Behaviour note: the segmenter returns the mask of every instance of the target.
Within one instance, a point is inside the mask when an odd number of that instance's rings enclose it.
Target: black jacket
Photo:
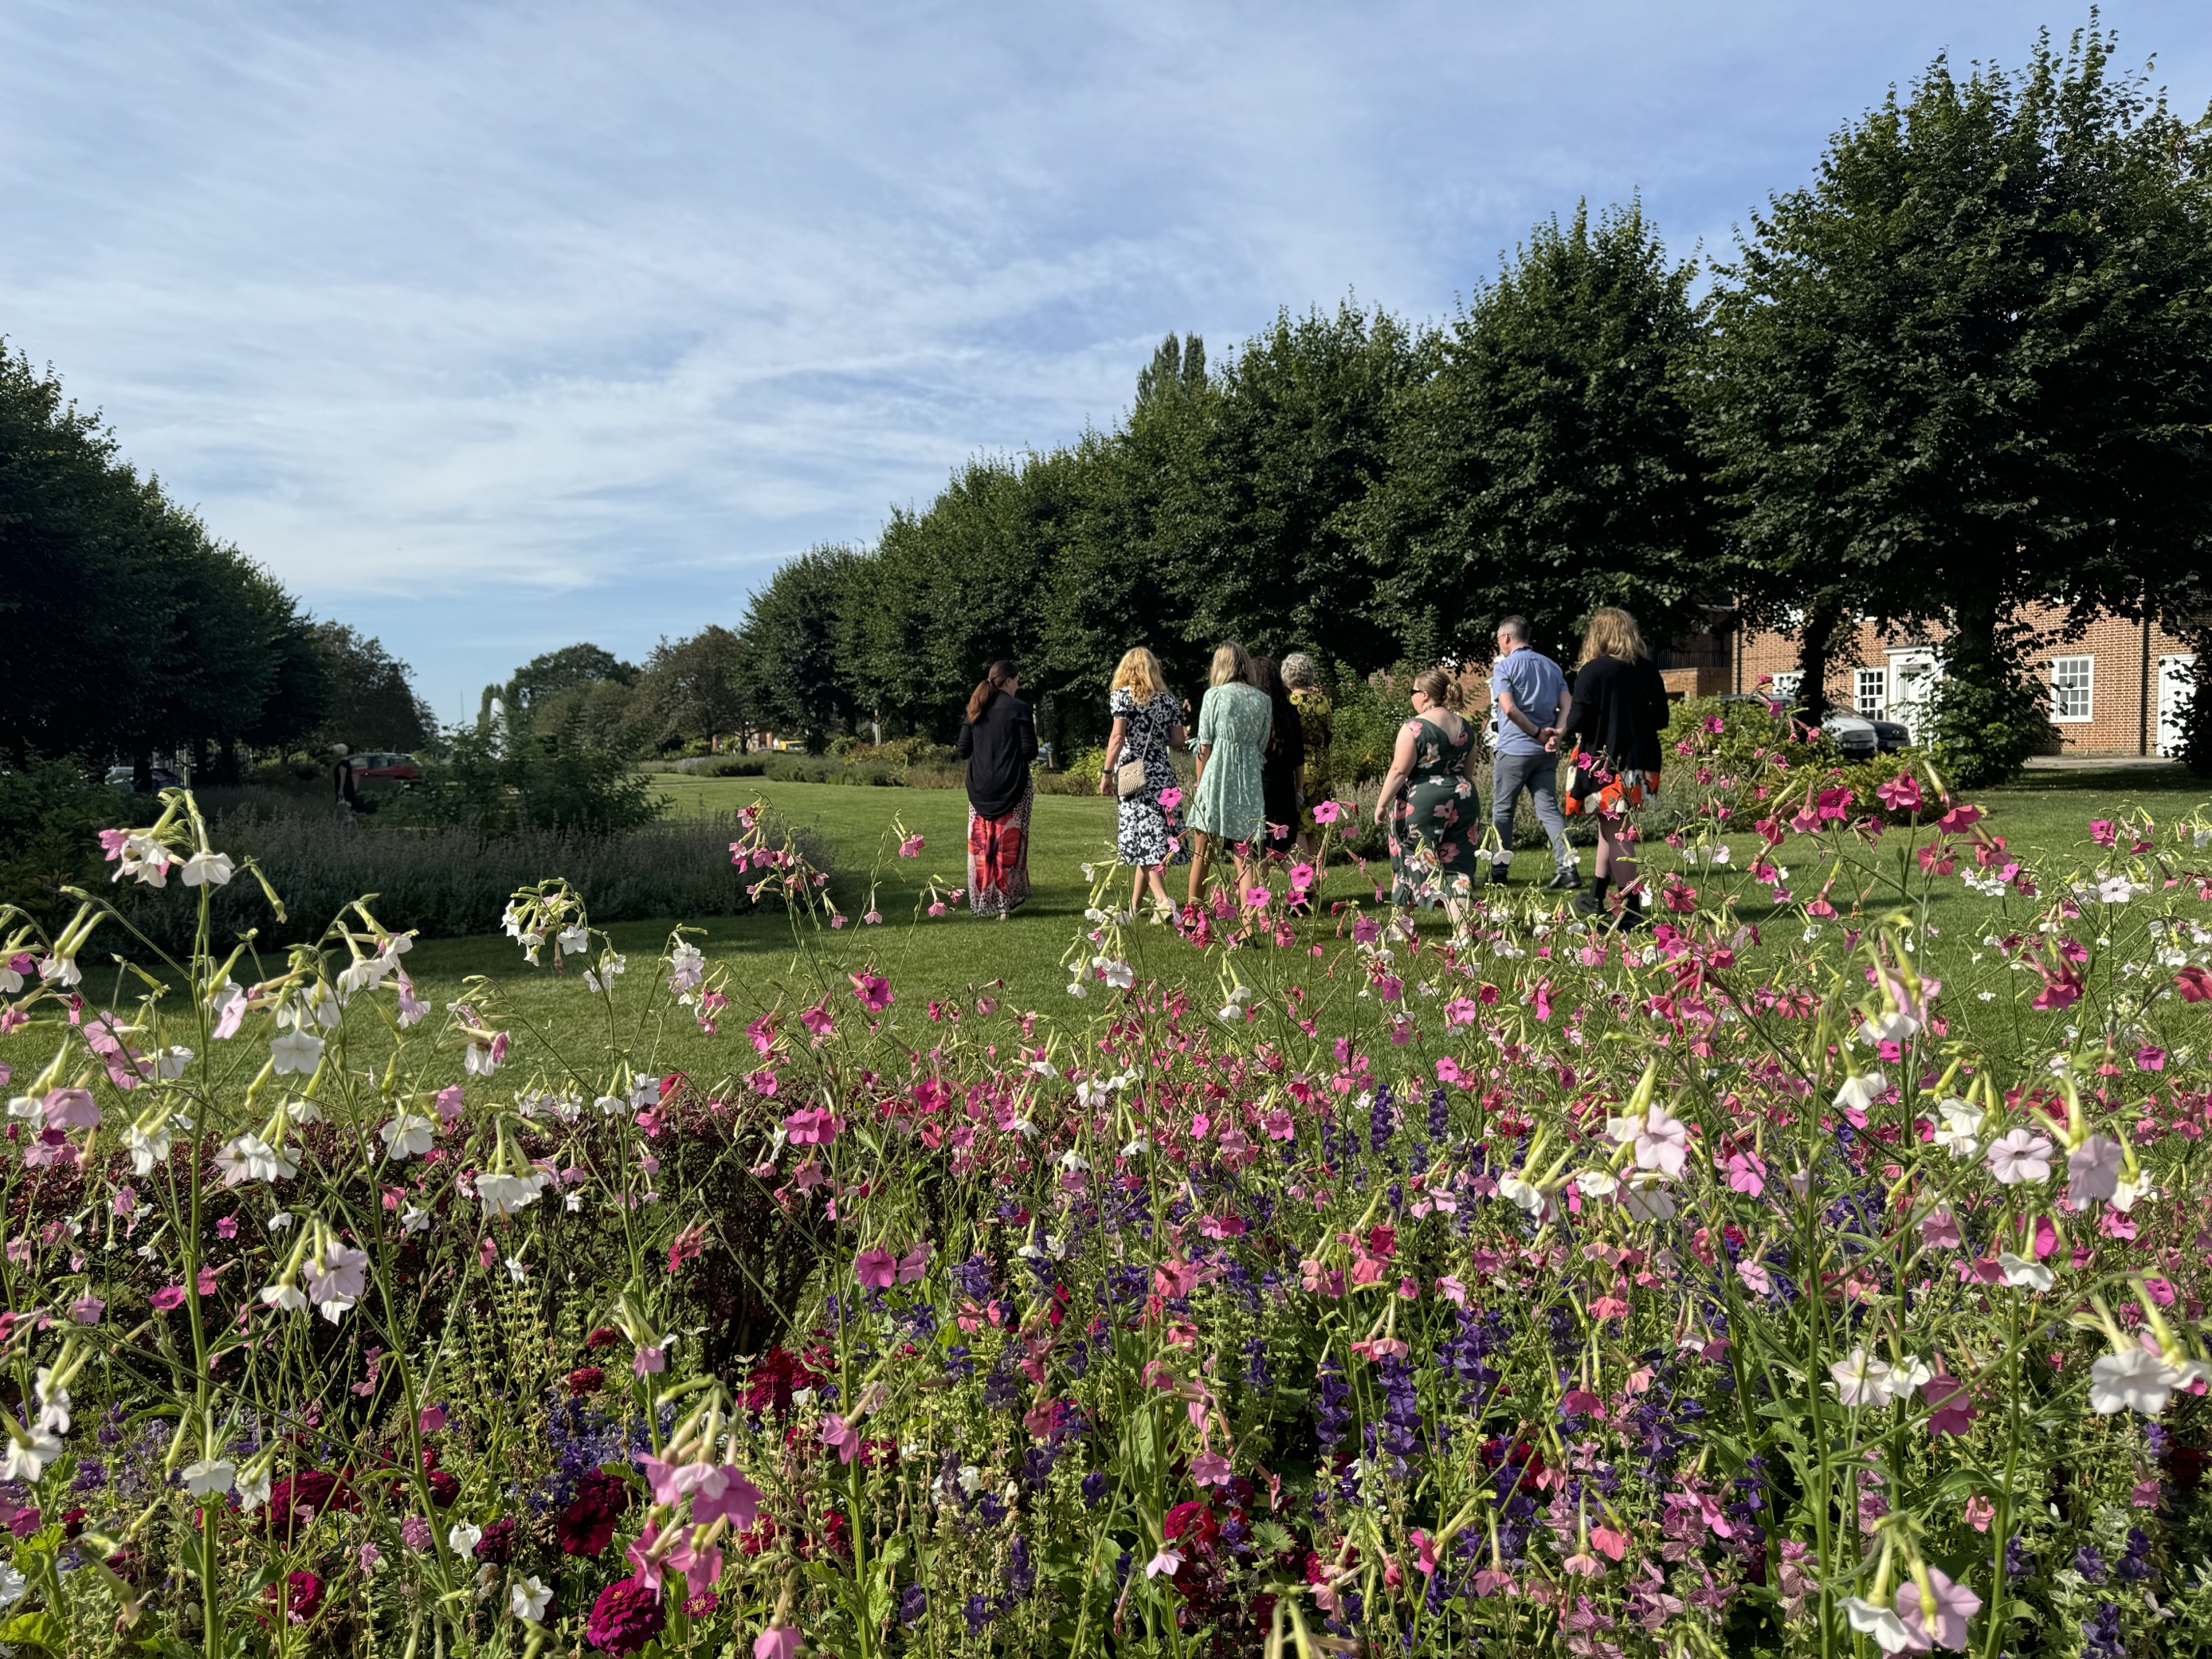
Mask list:
[[[955,755],[967,761],[966,789],[971,805],[979,817],[1000,818],[1019,804],[1030,786],[1030,769],[1039,750],[1032,714],[1028,705],[1014,696],[1001,692],[994,696],[976,720],[963,720]]]
[[[1571,688],[1572,706],[1565,734],[1577,739],[1581,749],[1601,758],[1611,770],[1660,771],[1662,763],[1662,735],[1671,714],[1663,681],[1655,664],[1648,658],[1632,663],[1609,657],[1597,657],[1580,669]]]

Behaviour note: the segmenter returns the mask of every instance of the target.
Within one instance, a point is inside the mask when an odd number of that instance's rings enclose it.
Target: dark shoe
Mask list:
[[[1606,909],[1604,900],[1594,892],[1584,890],[1577,894],[1574,902],[1574,908],[1582,914],[1593,916],[1603,915]]]
[[[1577,872],[1573,868],[1564,868],[1557,871],[1554,875],[1545,885],[1545,890],[1566,890],[1580,887],[1582,883]]]
[[[1510,862],[1492,862],[1488,878],[1491,884],[1504,885],[1510,882]]]

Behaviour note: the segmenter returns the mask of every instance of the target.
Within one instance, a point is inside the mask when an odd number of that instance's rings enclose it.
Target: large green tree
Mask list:
[[[1344,302],[1333,313],[1279,313],[1272,328],[1244,343],[1174,418],[1176,443],[1161,447],[1151,545],[1185,639],[1194,643],[1236,636],[1253,649],[1278,653],[1298,646],[1318,648],[1363,669],[1385,665],[1397,655],[1396,642],[1372,603],[1373,577],[1354,536],[1356,511],[1390,465],[1389,421],[1395,402],[1424,372],[1425,343],[1390,313]]]
[[[327,686],[326,709],[315,736],[318,747],[341,742],[354,749],[414,751],[428,743],[436,726],[432,712],[415,691],[407,664],[393,657],[376,638],[365,636],[344,623],[325,621],[313,626],[313,636]]]
[[[743,649],[738,635],[724,627],[711,624],[697,633],[673,642],[664,638],[651,653],[634,688],[641,729],[647,742],[659,746],[740,732],[757,723],[743,683]]]
[[[1810,185],[1776,197],[1744,237],[1717,303],[1717,328],[1698,383],[1699,408],[1749,600],[1764,615],[1794,617],[1805,631],[1808,672],[1822,668],[1833,623],[1855,611],[1886,623],[1942,625],[1947,679],[1937,731],[1970,781],[2008,770],[2043,736],[2039,695],[2023,676],[2020,610],[2033,602],[2131,615],[2203,592],[2212,498],[2212,266],[2202,133],[2173,116],[2138,77],[2114,73],[2112,36],[2091,28],[2061,52],[2044,38],[2019,76],[1989,68],[1960,80],[1941,58],[1911,88],[1836,134]]]
[[[1569,647],[1589,611],[1607,604],[1630,609],[1656,642],[1705,624],[1705,604],[1726,599],[1728,583],[1705,504],[1705,483],[1679,379],[1698,337],[1692,262],[1673,263],[1639,204],[1589,217],[1540,224],[1493,282],[1478,289],[1437,344],[1434,371],[1407,387],[1394,411],[1388,473],[1360,507],[1358,520],[1379,617],[1409,654],[1488,657],[1496,621],[1516,611],[1531,619],[1537,643],[1556,653]]]
[[[819,749],[831,731],[853,720],[856,708],[848,623],[857,582],[874,562],[842,546],[822,545],[784,563],[753,597],[738,634],[744,685],[759,719],[784,733],[802,735],[811,748]]]

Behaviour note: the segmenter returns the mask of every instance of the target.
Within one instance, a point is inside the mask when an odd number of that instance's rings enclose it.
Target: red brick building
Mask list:
[[[2191,643],[2158,626],[2107,616],[2090,624],[2077,639],[2064,637],[2062,611],[2038,610],[2028,616],[2039,635],[2031,657],[2049,691],[2051,726],[2049,752],[2111,756],[2172,754],[2179,740],[2178,716],[2195,659]],[[1941,677],[1941,629],[1884,630],[1864,622],[1838,640],[1826,689],[1832,707],[1899,722],[1921,736],[1931,693]],[[1761,691],[1763,678],[1784,696],[1798,691],[1799,641],[1784,633],[1736,630],[1684,641],[1660,655],[1669,691],[1686,696]]]

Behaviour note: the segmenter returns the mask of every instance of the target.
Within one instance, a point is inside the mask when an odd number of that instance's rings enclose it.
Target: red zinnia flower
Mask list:
[[[665,1620],[659,1592],[631,1577],[610,1584],[599,1594],[587,1620],[586,1636],[592,1647],[611,1655],[635,1652],[660,1632]]]

